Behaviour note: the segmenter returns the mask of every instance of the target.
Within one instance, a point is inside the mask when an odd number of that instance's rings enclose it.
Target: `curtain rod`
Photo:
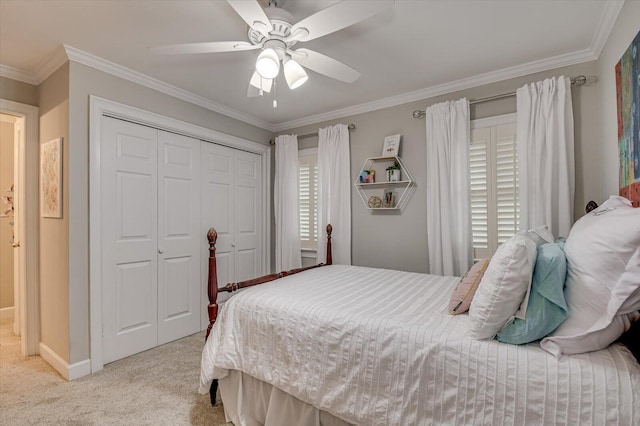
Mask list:
[[[316,133],[311,133],[297,136],[298,139],[301,139],[318,136],[318,132],[314,132]],[[348,126],[348,130],[351,131],[355,131],[356,127],[355,124],[351,123]],[[270,145],[274,145],[276,140],[272,139],[268,141]]]
[[[469,101],[469,105],[474,104],[501,99],[511,97],[516,95],[516,92],[509,92],[511,93],[506,93],[492,96]],[[580,76],[570,78],[571,86],[581,86],[587,84],[587,77],[583,75],[578,75]],[[414,118],[419,119],[425,117],[426,111],[424,110],[415,110],[412,114]]]

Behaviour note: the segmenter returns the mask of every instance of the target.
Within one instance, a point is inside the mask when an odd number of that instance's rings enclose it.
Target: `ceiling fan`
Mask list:
[[[263,9],[257,0],[226,0],[231,6],[249,26],[248,37],[249,41],[229,41],[174,44],[150,48],[153,52],[161,54],[195,54],[255,50],[262,49],[257,59],[255,70],[250,80],[248,96],[257,96],[270,92],[282,66],[287,84],[292,89],[299,87],[307,81],[308,77],[304,69],[308,69],[343,82],[352,83],[361,76],[359,72],[347,65],[332,58],[312,50],[304,48],[292,49],[297,43],[309,41],[340,30],[373,16],[393,4],[393,0],[344,0],[334,4],[296,23],[290,13],[278,6],[283,0],[270,0],[268,6]]]

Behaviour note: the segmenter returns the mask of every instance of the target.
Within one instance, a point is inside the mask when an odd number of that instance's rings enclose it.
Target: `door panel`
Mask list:
[[[236,274],[237,275],[236,280],[238,281],[242,281],[258,277],[264,274],[257,272],[256,265],[259,264],[259,259],[257,259],[257,249],[246,249],[244,250],[237,250],[236,255],[236,265],[238,266]]]
[[[188,256],[177,258],[166,258],[162,264],[163,269],[160,273],[165,277],[165,283],[163,296],[165,301],[165,320],[173,320],[177,318],[192,315],[192,307],[191,302],[193,298],[189,291],[184,291],[184,281],[188,282],[192,278],[192,256]]]
[[[158,258],[160,264],[158,278],[158,343],[162,344],[198,332],[200,325],[200,259],[202,255],[199,232],[200,226],[200,141],[195,139],[166,132],[158,131],[158,151],[159,155],[158,170],[159,189],[158,198]]]
[[[235,201],[234,192],[233,161],[234,163],[235,150],[211,143],[202,142],[201,148],[202,156],[202,193],[201,234],[204,238],[203,253],[208,253],[208,243],[204,237],[210,227],[214,227],[218,234],[216,246],[216,260],[218,285],[222,286],[234,279],[235,262],[234,255],[234,239],[235,221],[233,205]],[[201,273],[201,285],[202,305],[206,306],[208,299],[207,291],[208,269],[208,261],[202,262]],[[201,329],[206,328],[209,322],[207,310],[203,309],[201,315]],[[228,293],[218,294],[218,304],[229,298]]]
[[[260,206],[262,206],[261,159],[259,155],[237,150],[237,159],[236,192],[235,215],[237,219],[235,245],[238,253],[242,253],[242,262],[237,262],[235,266],[236,281],[262,276],[266,272],[266,268],[263,264],[262,242],[263,234],[261,218],[263,210]]]
[[[151,267],[153,263],[146,261],[117,265],[117,299],[119,308],[117,320],[118,322],[118,334],[126,333],[138,329],[152,326],[149,320],[155,312],[154,307],[150,306],[148,295],[154,291],[155,284],[153,281],[154,274]]]
[[[103,361],[107,363],[156,346],[157,340],[157,173],[157,130],[110,118],[103,118],[101,141],[101,167],[102,259]]]

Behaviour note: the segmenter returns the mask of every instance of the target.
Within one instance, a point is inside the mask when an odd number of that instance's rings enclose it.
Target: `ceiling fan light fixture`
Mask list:
[[[271,91],[273,80],[264,78],[255,70],[250,81],[250,85],[258,89],[267,93]]]
[[[286,58],[284,62],[284,72],[285,78],[290,89],[296,89],[302,85],[308,80],[308,76],[303,67],[294,60],[290,58]]]
[[[276,77],[279,73],[280,67],[280,63],[278,55],[274,49],[270,48],[265,48],[260,54],[256,62],[256,70],[262,78],[267,79],[272,79]]]

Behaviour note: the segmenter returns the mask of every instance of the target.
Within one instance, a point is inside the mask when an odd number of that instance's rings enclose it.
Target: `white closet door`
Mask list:
[[[101,229],[102,254],[103,362],[107,363],[156,346],[158,326],[157,303],[157,130],[110,118],[103,118],[101,141],[101,186],[102,195],[101,208],[102,216]]]
[[[261,156],[209,143],[203,142],[201,147],[202,169],[202,222],[201,234],[204,236],[210,227],[214,227],[218,234],[216,250],[218,285],[222,286],[230,282],[236,282],[256,277],[265,274],[262,245],[263,233],[261,218],[265,210],[262,194],[261,174],[262,170]],[[202,300],[205,307],[207,299],[208,254],[202,263]],[[204,330],[208,324],[207,309],[202,309],[202,319],[201,326]],[[218,303],[224,302],[231,296],[227,293],[218,294]],[[207,244],[202,252],[207,253]]]
[[[262,243],[263,233],[260,219],[263,213],[261,183],[261,156],[243,151],[236,151],[235,173],[236,181],[236,189],[235,212],[236,228],[235,247],[236,251],[235,272],[235,281],[242,281],[264,275],[263,264]]]
[[[159,130],[158,135],[158,324],[158,344],[162,344],[200,331],[200,258],[204,252],[201,248],[200,219],[200,141],[195,139],[166,132]]]
[[[201,146],[202,171],[202,192],[201,235],[206,239],[206,234],[209,228],[214,227],[218,235],[216,246],[217,269],[218,285],[222,286],[234,279],[235,266],[234,261],[234,238],[235,228],[234,205],[235,200],[234,187],[234,172],[235,150],[215,144],[203,142]],[[208,242],[203,250],[207,254],[206,261],[202,263],[202,302],[205,307],[208,300],[207,289],[208,267]],[[208,324],[208,315],[207,310],[203,308],[201,318],[201,327],[205,329]],[[228,293],[218,294],[218,304],[229,297]]]

